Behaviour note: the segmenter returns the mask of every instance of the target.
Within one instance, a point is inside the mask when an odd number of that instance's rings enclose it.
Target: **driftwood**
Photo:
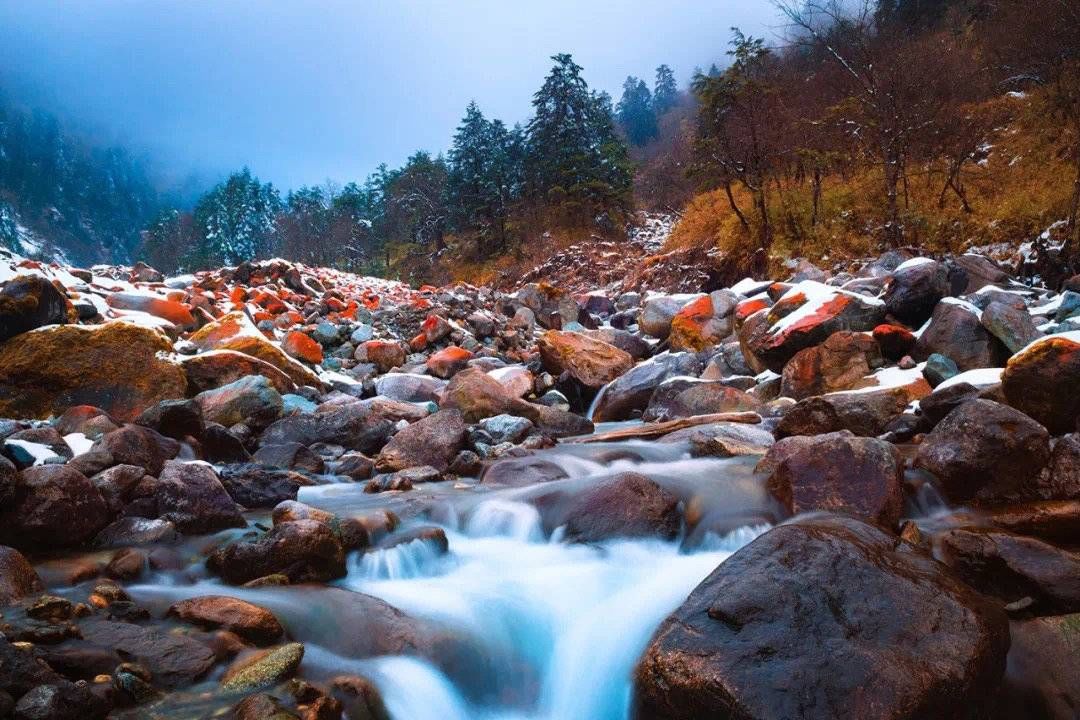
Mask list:
[[[756,424],[761,422],[761,416],[754,412],[735,412],[691,416],[658,423],[646,423],[638,426],[585,436],[574,437],[561,441],[570,444],[605,442],[635,439],[647,439],[660,437],[685,428],[721,422]]]

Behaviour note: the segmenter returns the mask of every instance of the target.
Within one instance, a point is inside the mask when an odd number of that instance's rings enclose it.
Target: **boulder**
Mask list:
[[[163,435],[147,427],[134,424],[128,424],[115,431],[103,435],[91,448],[91,452],[103,451],[111,457],[114,464],[137,466],[143,468],[149,475],[158,475],[166,462],[179,454],[181,446],[178,441]]]
[[[0,541],[20,550],[39,552],[43,550],[76,546],[90,539],[110,521],[110,512],[98,489],[81,473],[68,465],[43,465],[23,470],[18,477],[14,499],[0,508]]]
[[[479,368],[470,368],[455,375],[448,384],[443,395],[442,407],[457,409],[461,411],[466,422],[477,422],[485,418],[501,414],[512,413],[515,408],[519,408],[522,401],[510,393],[503,385]]]
[[[822,344],[799,351],[784,367],[782,375],[781,395],[799,400],[812,396],[856,387],[874,369],[880,367],[883,363],[880,347],[870,334],[841,331],[829,336]]]
[[[957,280],[960,280],[958,294],[968,295],[979,291],[989,285],[1009,283],[1010,276],[993,262],[984,256],[968,253],[952,259],[953,265],[959,270]]]
[[[576,321],[578,316],[578,307],[572,296],[568,293],[547,283],[530,283],[520,288],[515,295],[515,299],[534,314],[537,322],[542,327],[550,329],[560,329],[566,324]]]
[[[1003,344],[983,326],[979,309],[967,302],[953,298],[945,298],[934,310],[928,325],[921,333],[912,351],[912,357],[919,361],[927,360],[932,354],[940,354],[955,362],[961,371],[983,368],[1001,367],[1010,354]]]
[[[86,681],[72,682],[65,680],[60,680],[56,682],[37,686],[21,697],[15,705],[13,715],[14,720],[104,720],[111,710],[111,703],[101,694],[94,693],[90,685]]]
[[[472,352],[456,346],[451,346],[433,353],[426,362],[425,366],[430,374],[443,379],[449,378],[466,367],[468,363],[474,356]]]
[[[303,444],[296,442],[289,442],[282,444],[264,444],[255,453],[252,458],[253,462],[268,467],[314,474],[322,474],[325,469],[325,462],[320,456]]]
[[[631,368],[635,362],[629,354],[613,346],[579,333],[550,330],[538,339],[537,346],[545,368],[554,375],[558,376],[565,372],[576,381],[589,388],[597,389],[617,378]]]
[[[904,263],[894,271],[886,286],[883,298],[889,314],[912,327],[919,327],[929,319],[939,301],[949,293],[950,287],[947,267],[942,263],[924,258],[918,258]]]
[[[388,372],[405,364],[406,356],[406,349],[400,342],[381,340],[370,340],[358,346],[355,352],[355,358],[360,361],[374,364],[380,372]]]
[[[993,528],[963,527],[947,531],[933,538],[935,556],[955,571],[964,581],[984,594],[998,598],[1005,603],[1026,602],[1026,611],[1041,615],[1080,612],[1080,556],[1043,541]]]
[[[1080,419],[1080,353],[1080,330],[1045,337],[1036,341],[1010,358],[1002,376],[1002,388],[1008,403],[1045,425],[1055,435],[1077,430]]]
[[[691,353],[665,353],[637,365],[602,388],[595,401],[591,418],[595,422],[606,422],[632,419],[635,413],[644,411],[657,387],[664,381],[677,376],[695,375],[700,369],[700,361]]]
[[[440,394],[446,387],[446,381],[427,375],[408,373],[388,373],[377,378],[375,382],[375,390],[380,395],[395,400],[405,402],[437,402]]]
[[[284,404],[280,394],[265,377],[258,375],[250,375],[214,389],[199,393],[195,398],[206,420],[228,427],[242,423],[254,428],[263,428],[277,420],[283,413]]]
[[[168,356],[172,351],[171,342],[160,332],[125,322],[112,322],[94,326],[58,325],[23,334],[18,341],[0,344],[0,416],[38,418],[59,415],[71,406],[92,405],[121,420],[131,420],[146,408],[162,400],[185,397],[187,385],[185,374]]]
[[[739,341],[748,360],[758,370],[767,368],[775,372],[781,372],[785,364],[801,350],[822,343],[834,333],[843,330],[860,332],[871,331],[885,319],[885,304],[878,299],[834,288],[812,281],[804,281],[792,287],[770,308],[760,310],[745,321],[739,331]]]
[[[398,418],[381,412],[373,402],[360,401],[334,405],[322,406],[313,414],[288,416],[279,420],[265,430],[261,439],[262,444],[281,445],[294,442],[309,446],[318,443],[328,443],[369,454],[377,453],[391,435]],[[417,406],[409,405],[410,409],[415,412]]]
[[[393,472],[416,466],[427,465],[434,467],[441,472],[447,469],[459,450],[463,448],[468,430],[463,415],[459,410],[447,409],[440,411],[404,428],[394,435],[375,459],[375,469],[381,472]]]
[[[1010,353],[1015,353],[1043,335],[1037,328],[1030,313],[1022,307],[1018,308],[999,301],[992,301],[984,309],[980,317],[981,324],[1005,346]]]
[[[231,350],[263,361],[271,365],[289,377],[294,384],[320,387],[322,383],[314,373],[301,363],[291,358],[280,348],[269,341],[241,311],[234,311],[202,327],[188,339],[202,351],[221,350]]]
[[[942,566],[891,535],[859,520],[841,516],[811,516],[771,529],[720,565],[658,629],[635,670],[634,717],[644,720],[688,720],[705,717],[750,719],[869,718],[979,718],[987,712],[1003,673],[1009,644],[1008,622],[1002,610],[948,573]]]
[[[44,587],[35,570],[21,553],[13,548],[0,545],[0,606],[9,605],[26,596],[36,592],[42,592]]]
[[[69,303],[63,294],[45,278],[37,275],[19,275],[0,285],[0,343],[18,335],[43,326],[67,323],[71,319]]]
[[[247,376],[259,375],[268,379],[277,391],[282,394],[294,392],[297,386],[288,375],[269,363],[254,357],[230,350],[215,350],[182,359],[181,363],[186,375],[190,394],[195,394],[226,385]]]
[[[901,326],[892,324],[881,324],[872,330],[872,336],[879,346],[884,357],[893,361],[898,361],[910,353],[917,339],[911,331]]]
[[[292,677],[301,664],[304,654],[304,646],[300,643],[289,643],[239,660],[227,669],[221,681],[221,690],[228,693],[244,693],[274,686]]]
[[[300,488],[315,484],[303,474],[286,469],[269,468],[256,462],[222,465],[220,472],[219,479],[222,486],[234,502],[248,509],[270,508],[285,500],[295,500]],[[269,446],[262,449],[279,448],[283,446]]]
[[[729,386],[720,381],[707,381],[694,378],[675,377],[664,381],[656,388],[642,417],[647,422],[668,420],[699,415],[733,412],[754,411],[760,408],[761,402],[750,394]]]
[[[949,502],[985,505],[1039,499],[1039,477],[1051,454],[1049,436],[1045,428],[1013,408],[988,400],[977,399],[961,405],[948,414],[923,441],[918,450],[914,465],[928,471],[937,478],[939,488]]]
[[[113,292],[105,297],[105,303],[114,309],[140,312],[163,319],[179,328],[190,330],[195,328],[196,323],[189,307],[183,303],[145,292]]]
[[[61,681],[61,677],[30,648],[14,645],[5,638],[0,638],[0,692],[5,692],[14,698],[20,697],[36,686]]]
[[[678,534],[681,526],[681,518],[678,508],[678,498],[644,475],[632,472],[622,472],[585,488],[569,490],[558,488],[553,494],[541,490],[532,497],[531,501],[538,506],[546,526],[552,529],[562,526],[565,530],[564,537],[569,542],[588,543],[601,542],[616,538],[655,538],[671,540]]]
[[[233,527],[244,527],[246,522],[232,499],[226,491],[213,468],[209,464],[178,461],[169,461],[162,471],[158,480],[154,485],[159,517],[174,523],[177,529],[186,534],[207,533]]]
[[[135,424],[147,427],[162,435],[181,441],[188,437],[201,438],[205,430],[205,424],[199,404],[193,400],[170,400],[162,401],[147,409],[136,418]]]
[[[859,436],[874,437],[881,435],[890,421],[906,410],[909,400],[903,389],[886,389],[869,392],[841,392],[807,398],[800,401],[786,411],[774,431],[778,438],[796,435],[814,435],[847,430]]]
[[[642,332],[660,339],[667,339],[671,331],[671,325],[676,314],[685,306],[706,296],[700,295],[652,295],[645,300],[638,318],[638,322]]]
[[[1080,432],[1057,438],[1053,443],[1051,458],[1039,482],[1041,496],[1048,500],[1080,500]]]
[[[204,676],[214,664],[215,656],[210,647],[189,637],[155,628],[108,620],[92,619],[81,623],[79,627],[83,638],[91,645],[119,652],[122,656],[146,668],[151,674],[154,684],[167,688],[175,688],[189,685]]]
[[[223,629],[235,633],[245,640],[260,645],[270,644],[282,636],[285,631],[272,612],[252,603],[235,598],[218,595],[207,595],[180,601],[172,605],[168,611],[168,615],[176,617],[183,621],[208,629]]]
[[[731,314],[734,309],[734,302],[724,303],[718,307],[714,304],[712,295],[705,295],[682,307],[672,318],[668,340],[672,350],[679,351],[685,350],[697,352],[717,344],[731,333],[734,324]]]
[[[292,358],[314,365],[320,365],[323,360],[323,348],[318,342],[305,333],[298,331],[291,331],[286,335],[281,344],[282,350]]]
[[[1019,720],[1072,720],[1080,707],[1080,673],[1075,672],[1080,656],[1080,613],[1048,617],[1034,618],[1012,623],[1011,641],[1005,687],[997,706],[999,718]]]
[[[316,520],[301,519],[277,524],[270,532],[254,541],[240,541],[215,550],[207,559],[207,568],[230,583],[239,584],[272,574],[283,574],[293,582],[323,582],[345,576],[345,554],[339,539],[328,525]]]

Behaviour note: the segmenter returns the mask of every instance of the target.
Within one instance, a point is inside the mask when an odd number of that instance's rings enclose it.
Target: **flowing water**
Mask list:
[[[420,540],[348,557],[348,575],[337,583],[340,588],[231,588],[205,578],[191,584],[161,581],[128,589],[136,599],[159,610],[179,598],[211,593],[231,594],[264,605],[279,615],[293,636],[307,644],[303,672],[316,680],[351,673],[374,681],[395,720],[622,720],[628,716],[633,668],[657,626],[722,561],[769,527],[761,521],[763,497],[746,461],[689,458],[683,446],[625,443],[618,446],[566,446],[543,456],[565,470],[569,478],[535,486],[489,491],[435,486],[397,496],[405,527],[437,524],[445,530],[450,550],[444,555],[434,543]],[[632,469],[648,475],[695,509],[699,533],[670,542],[655,540],[613,540],[592,546],[560,542],[560,529],[547,527],[534,505],[522,501],[538,488],[560,488],[570,493],[618,470]],[[373,657],[357,650],[365,631],[363,615],[341,601],[347,590],[379,598],[429,626],[440,628],[469,650],[446,658],[398,653]],[[357,485],[306,488],[299,499],[344,514],[385,506],[391,498],[361,494]]]

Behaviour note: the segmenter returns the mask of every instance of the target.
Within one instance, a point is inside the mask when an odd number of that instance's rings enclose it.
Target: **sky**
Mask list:
[[[0,0],[0,87],[14,100],[53,111],[103,142],[124,144],[148,155],[175,175],[195,171],[214,176],[245,166],[284,189],[323,182],[361,180],[383,162],[396,167],[417,149],[445,151],[468,102],[475,99],[486,115],[512,123],[528,119],[531,99],[558,52],[572,52],[591,87],[608,91],[617,100],[627,74],[651,79],[656,65],[669,63],[683,86],[696,67],[723,61],[731,27],[772,38],[779,26],[775,10],[767,0]]]

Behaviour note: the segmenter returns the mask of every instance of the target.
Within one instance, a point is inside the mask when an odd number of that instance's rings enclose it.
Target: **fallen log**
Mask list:
[[[649,439],[663,436],[676,431],[690,427],[721,422],[756,424],[761,422],[761,416],[754,412],[736,412],[699,415],[656,423],[646,423],[638,426],[601,433],[564,439],[560,442],[574,444],[618,441],[634,439]]]

